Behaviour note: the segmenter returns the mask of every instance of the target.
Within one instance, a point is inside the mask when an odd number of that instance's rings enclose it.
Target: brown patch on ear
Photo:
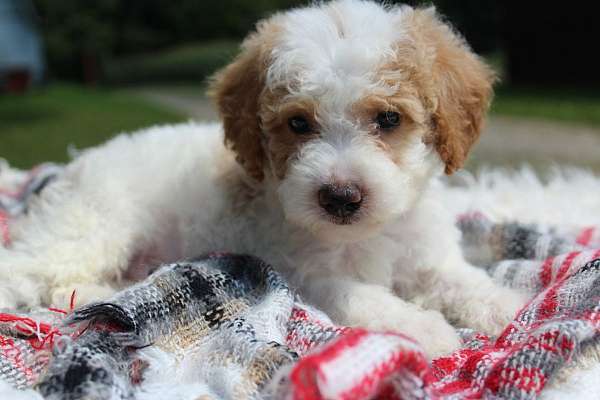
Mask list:
[[[210,84],[209,93],[217,107],[223,123],[226,145],[236,153],[236,159],[245,169],[250,176],[259,181],[264,180],[265,154],[262,144],[259,110],[260,100],[264,87],[265,76],[269,61],[270,53],[279,29],[270,19],[258,24],[257,31],[249,35],[242,44],[242,50],[235,60],[223,69],[215,74]]]
[[[422,46],[421,55],[430,69],[431,82],[427,85],[430,93],[429,99],[432,118],[433,137],[428,138],[429,143],[433,143],[445,165],[445,174],[451,174],[463,166],[470,150],[481,134],[487,112],[493,93],[492,87],[496,77],[493,71],[473,53],[464,39],[439,19],[434,9],[414,10],[408,17],[408,27],[418,47]]]

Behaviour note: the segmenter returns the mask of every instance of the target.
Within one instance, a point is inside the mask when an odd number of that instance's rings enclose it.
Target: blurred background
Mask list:
[[[67,161],[67,148],[83,148],[100,143],[117,133],[156,124],[198,119],[216,119],[216,114],[204,94],[206,78],[236,55],[240,41],[259,19],[281,10],[309,3],[301,0],[229,0],[213,1],[191,0],[0,0],[0,156],[16,166],[26,168],[44,161]],[[412,5],[434,5],[464,35],[475,50],[492,64],[501,76],[487,129],[469,165],[472,169],[485,164],[517,166],[526,161],[541,169],[556,163],[584,166],[600,172],[600,64],[595,53],[600,32],[591,2],[572,7],[552,7],[549,3],[521,2],[517,7],[511,2],[487,0],[403,1]]]

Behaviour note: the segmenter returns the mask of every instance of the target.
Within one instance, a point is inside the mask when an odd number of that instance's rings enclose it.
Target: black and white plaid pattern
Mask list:
[[[150,346],[185,357],[203,350],[203,355],[212,361],[204,367],[217,369],[226,367],[230,371],[238,370],[244,373],[230,376],[230,398],[255,398],[278,368],[297,359],[297,353],[285,345],[289,320],[296,300],[287,285],[269,266],[254,257],[233,255],[223,256],[214,255],[202,259],[163,266],[145,281],[122,291],[109,301],[89,305],[75,311],[65,321],[66,325],[89,324],[84,334],[64,345],[64,349],[57,351],[39,385],[39,391],[50,399],[80,399],[101,393],[103,399],[130,399],[135,391],[129,373],[138,360],[135,350]]]

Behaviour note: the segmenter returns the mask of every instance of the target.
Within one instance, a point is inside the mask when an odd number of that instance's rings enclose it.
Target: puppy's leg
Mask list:
[[[10,286],[6,302],[17,300],[31,306],[41,303],[53,303],[57,306],[65,306],[73,290],[77,290],[78,304],[105,296],[114,284],[120,285],[120,278],[136,255],[143,254],[156,245],[165,247],[157,252],[154,262],[173,260],[184,256],[182,242],[189,243],[177,236],[185,220],[184,235],[204,238],[187,226],[210,226],[213,216],[218,214],[224,197],[220,189],[213,188],[215,176],[220,176],[232,160],[224,155],[221,128],[215,125],[184,124],[170,127],[153,128],[130,135],[120,135],[103,145],[86,151],[68,165],[61,177],[48,186],[31,207],[28,215],[15,221],[11,229],[14,239],[10,250],[0,250],[0,285]],[[30,296],[22,289],[13,285],[17,276],[31,280],[40,287],[38,296]],[[204,250],[195,246],[191,250],[198,252]],[[167,241],[177,242],[174,246],[166,245]]]
[[[38,305],[40,302],[40,293],[45,293],[45,284],[38,279],[22,274],[16,272],[2,264],[2,260],[4,249],[0,248],[0,310],[15,310],[21,306],[26,305]]]
[[[73,289],[77,291],[78,304],[103,298],[112,292],[111,283],[117,283],[138,246],[148,240],[150,229],[142,212],[126,200],[99,198],[97,202],[90,196],[86,196],[76,182],[66,180],[52,185],[26,217],[18,221],[15,227],[15,239],[11,248],[0,250],[0,278],[6,288],[0,294],[0,304],[30,307],[46,304],[52,304],[58,307],[67,307]]]
[[[461,257],[457,256],[452,258],[440,268],[434,269],[430,276],[430,280],[426,286],[426,294],[417,301],[425,307],[439,310],[451,320],[465,327],[471,328],[495,335],[501,332],[526,303],[526,296],[518,291],[497,285],[485,271],[469,264]]]
[[[321,279],[310,284],[307,293],[308,298],[328,314],[338,323],[348,326],[363,327],[376,330],[390,330],[403,333],[418,341],[430,357],[435,357],[451,353],[462,344],[454,328],[448,324],[441,313],[431,310],[424,310],[413,304],[404,301],[392,293],[389,289],[379,285],[366,284],[349,280],[331,279]]]

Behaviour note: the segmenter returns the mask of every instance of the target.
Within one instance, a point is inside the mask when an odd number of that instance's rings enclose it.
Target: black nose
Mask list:
[[[362,195],[360,190],[357,186],[352,184],[340,185],[332,185],[323,185],[318,193],[319,203],[322,208],[327,211],[328,214],[338,217],[348,217],[357,212],[360,208],[362,200]]]

